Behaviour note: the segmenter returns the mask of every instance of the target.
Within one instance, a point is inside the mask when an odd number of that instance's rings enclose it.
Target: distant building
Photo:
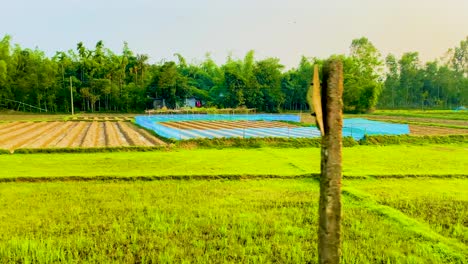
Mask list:
[[[196,108],[201,107],[202,107],[203,103],[202,101],[197,99],[198,98],[192,97],[188,98],[185,99],[185,104],[184,106],[193,108],[198,107]]]
[[[194,97],[188,97],[190,98],[186,98],[184,101],[176,103],[176,109],[180,108],[181,107],[186,107],[195,108],[202,107],[204,102]],[[153,109],[160,109],[164,107],[167,107],[165,100],[166,99],[160,98],[150,98],[153,100],[152,105]]]
[[[153,109],[160,109],[166,106],[165,101],[165,99],[159,98],[154,98],[153,101]]]

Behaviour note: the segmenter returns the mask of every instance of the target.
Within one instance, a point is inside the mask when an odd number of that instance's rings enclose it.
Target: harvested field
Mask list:
[[[205,116],[205,120],[197,116],[188,116],[159,118],[159,120],[151,117],[136,116],[136,123],[154,131],[162,136],[178,140],[197,138],[220,138],[224,137],[228,138],[235,137],[243,138],[260,137],[308,138],[320,137],[320,131],[314,126],[304,126],[294,122],[292,117],[281,122],[282,115],[257,116],[253,115],[249,116]],[[395,124],[380,122],[359,118],[350,118],[344,120],[343,127],[343,136],[347,136],[352,137],[356,140],[360,140],[366,135],[394,135],[409,134],[409,127],[405,124]],[[254,118],[267,118],[271,118],[264,120],[257,120]],[[227,120],[221,118],[231,118]]]
[[[173,128],[182,129],[222,129],[245,128],[270,128],[299,127],[297,126],[281,122],[271,121],[180,121],[178,122],[161,122],[162,125]]]
[[[396,116],[374,115],[359,115],[365,117],[366,119],[380,121],[384,122],[403,123],[409,123],[410,135],[420,136],[431,135],[459,135],[468,134],[468,121],[464,120],[456,120],[448,119],[432,118],[414,117]],[[301,118],[301,122],[306,123],[314,124],[315,122],[314,118],[307,113],[302,113]],[[447,127],[449,126],[455,126],[461,128]]]
[[[449,119],[431,118],[411,117],[389,116],[380,116],[366,115],[366,118],[374,120],[383,121],[397,121],[422,123],[433,124],[450,125],[464,127],[468,127],[468,121],[464,120],[453,120]]]
[[[133,145],[145,146],[160,145],[161,140],[151,135],[147,132],[140,128],[138,128],[134,126],[127,122],[118,122],[117,124],[120,130],[119,129],[120,132],[126,140],[128,142]]]
[[[54,148],[77,147],[106,147],[129,146],[154,146],[166,144],[143,129],[134,126],[131,122],[113,122],[109,121],[101,122],[77,122],[69,121],[67,122],[18,122],[4,123],[0,124],[0,148],[12,151],[19,148]]]
[[[237,137],[241,138],[258,137],[317,137],[319,132],[316,128],[308,127],[301,127],[283,122],[273,121],[263,121],[241,120],[234,121],[222,120],[195,120],[191,121],[177,121],[159,122],[158,125],[171,129],[173,131],[170,137],[179,139],[202,138],[210,138]],[[161,132],[156,129],[156,133]]]
[[[413,135],[418,135],[422,136],[427,135],[453,135],[457,134],[461,135],[464,134],[468,134],[468,129],[449,128],[432,126],[414,125],[409,124],[410,130],[410,134]]]
[[[75,116],[68,119],[68,120],[73,121],[98,121],[102,122],[109,121],[132,121],[133,117],[133,115],[114,115],[110,116],[102,115],[86,115],[82,116]]]

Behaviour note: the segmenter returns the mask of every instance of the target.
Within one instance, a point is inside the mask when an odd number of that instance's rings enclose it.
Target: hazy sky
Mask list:
[[[219,63],[223,63],[230,52],[236,57],[243,57],[248,50],[255,49],[257,58],[277,57],[288,67],[295,67],[298,63],[301,55],[327,57],[332,54],[347,53],[352,39],[367,36],[383,54],[394,53],[398,56],[407,51],[419,51],[423,61],[439,58],[450,48],[455,46],[468,35],[468,0],[282,0],[194,0],[188,1],[128,0],[11,0],[2,2],[0,20],[0,37],[6,34],[12,35],[13,42],[29,48],[37,47],[52,56],[58,50],[75,49],[77,43],[82,40],[90,49],[99,40],[103,40],[106,47],[120,53],[123,41],[127,41],[134,52],[148,54],[153,62],[163,59],[175,59],[173,53],[179,52],[189,61],[202,61],[207,51]]]

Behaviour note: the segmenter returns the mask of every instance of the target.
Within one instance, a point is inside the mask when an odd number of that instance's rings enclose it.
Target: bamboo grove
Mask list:
[[[70,81],[73,87],[75,111],[92,112],[134,112],[152,108],[154,99],[163,99],[168,108],[183,107],[186,98],[194,98],[203,102],[204,106],[221,108],[228,107],[246,107],[268,112],[280,112],[286,110],[307,110],[306,92],[311,82],[313,65],[322,63],[325,59],[302,57],[297,67],[287,70],[277,58],[255,59],[254,51],[249,51],[242,60],[228,55],[225,64],[219,65],[207,54],[202,63],[188,63],[181,54],[174,54],[174,60],[150,64],[148,55],[134,53],[125,41],[122,51],[118,54],[108,49],[101,40],[91,49],[80,42],[75,49],[57,52],[50,58],[42,50],[25,48],[11,44],[11,37],[7,35],[0,40],[0,109],[11,109],[23,111],[35,110],[24,108],[25,103],[52,112],[70,112]],[[457,46],[448,50],[442,58],[422,64],[417,52],[404,53],[400,59],[390,53],[384,58],[378,50],[366,37],[352,41],[348,55],[332,55],[344,61],[344,112],[362,113],[377,108],[455,108],[468,104],[468,37]],[[23,108],[14,102],[23,102]]]

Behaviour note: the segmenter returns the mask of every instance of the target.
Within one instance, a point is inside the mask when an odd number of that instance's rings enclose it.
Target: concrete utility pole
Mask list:
[[[71,107],[72,115],[74,115],[74,108],[73,97],[72,82],[72,78],[70,75],[70,87],[71,103]]]
[[[323,89],[319,93],[318,72],[318,67],[315,68],[314,84],[314,95],[312,99],[312,104],[315,110],[316,114],[317,123],[322,133],[321,159],[320,195],[319,210],[318,247],[319,263],[339,263],[341,255],[341,189],[342,167],[342,137],[343,117],[342,113],[343,103],[342,99],[343,87],[343,66],[341,60],[331,60],[326,62],[323,68],[323,78],[324,82]],[[323,122],[319,117],[319,112],[323,113]]]

